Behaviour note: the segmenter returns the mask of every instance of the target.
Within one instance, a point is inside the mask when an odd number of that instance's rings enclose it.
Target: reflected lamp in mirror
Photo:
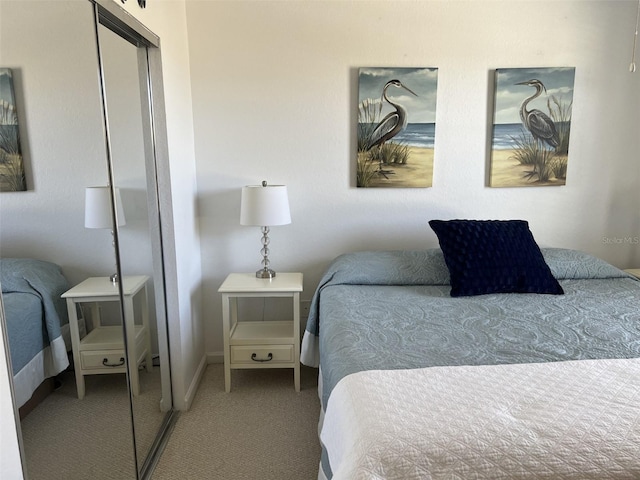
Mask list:
[[[113,229],[111,203],[110,186],[99,186],[97,187],[87,187],[85,191],[85,228],[98,229],[110,229],[113,238]],[[115,187],[116,217],[118,226],[124,226],[126,222],[119,189]],[[110,276],[112,282],[116,283],[118,280],[117,272]]]
[[[241,203],[241,216],[240,221],[241,225],[262,227],[262,247],[260,251],[263,257],[261,269],[256,272],[256,278],[272,278],[276,276],[276,272],[269,268],[269,227],[290,224],[291,219],[286,185],[268,185],[264,180],[261,185],[244,186],[242,190]]]

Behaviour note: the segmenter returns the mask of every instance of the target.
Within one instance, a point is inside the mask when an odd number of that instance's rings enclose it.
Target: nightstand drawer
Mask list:
[[[125,356],[123,351],[91,351],[87,352],[81,352],[81,365],[83,369],[90,369],[94,370],[99,369],[112,371],[118,368],[124,369],[125,365],[124,358]]]
[[[262,345],[260,346],[231,346],[231,350],[230,355],[232,364],[237,364],[242,363],[247,364],[253,364],[293,363],[294,359],[294,345],[270,345],[266,346]]]

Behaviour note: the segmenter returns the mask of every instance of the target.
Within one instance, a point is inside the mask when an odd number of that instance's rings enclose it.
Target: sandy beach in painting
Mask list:
[[[0,148],[0,158],[4,158],[0,165],[0,192],[9,192],[26,190],[26,187],[24,177],[24,169],[22,156],[18,154],[6,154],[5,151]]]
[[[530,179],[526,179],[526,173],[534,168],[530,165],[523,165],[514,159],[514,150],[492,150],[490,180],[490,187],[509,187],[532,186],[556,186],[565,185],[567,179],[559,179],[551,178],[549,181],[543,182],[536,181],[536,178]]]
[[[381,175],[376,175],[372,180],[369,187],[396,188],[404,187],[407,188],[423,188],[432,186],[433,168],[434,148],[409,147],[410,154],[406,164],[390,164],[383,167],[385,171],[394,172],[387,174],[388,179]]]

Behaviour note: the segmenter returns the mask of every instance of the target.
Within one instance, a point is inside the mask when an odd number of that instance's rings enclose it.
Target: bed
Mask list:
[[[439,235],[441,248],[411,251],[359,252],[342,255],[331,262],[314,295],[302,344],[301,362],[319,368],[319,392],[322,408],[319,430],[323,450],[318,477],[338,479],[509,478],[640,478],[640,281],[598,258],[576,250],[549,248],[536,250],[560,290],[547,294],[533,293],[519,286],[515,291],[452,296],[455,268]]]
[[[43,381],[58,374],[68,367],[69,363],[67,352],[70,346],[66,305],[60,295],[69,289],[69,285],[59,266],[49,262],[33,259],[3,258],[0,262],[0,278],[8,341],[11,357],[15,398],[18,408],[26,403]]]

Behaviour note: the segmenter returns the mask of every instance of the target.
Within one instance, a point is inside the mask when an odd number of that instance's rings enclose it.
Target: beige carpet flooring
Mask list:
[[[317,478],[320,450],[317,428],[320,405],[317,393],[317,369],[301,367],[301,391],[296,394],[293,384],[293,371],[289,369],[233,370],[231,392],[225,394],[223,366],[219,363],[208,366],[190,410],[181,414],[152,476],[152,480],[312,480]]]
[[[22,434],[29,480],[122,480],[135,478],[131,429],[131,420],[125,374],[95,375],[85,377],[86,393],[84,400],[78,400],[74,375],[70,370],[61,374],[62,386],[47,397],[21,421]],[[160,375],[158,367],[154,367],[153,372],[140,371],[140,395],[135,398],[137,445],[141,454],[148,452],[165,415],[159,409]]]
[[[232,375],[232,391],[224,393],[224,374],[222,364],[208,365],[190,410],[181,413],[152,476],[152,480],[312,480],[317,478],[320,449],[317,433],[317,426],[320,404],[317,394],[317,370],[302,366],[301,372],[301,392],[294,392],[292,369],[233,370]],[[124,374],[86,376],[86,397],[82,400],[77,399],[73,372],[65,372],[63,386],[51,394],[21,422],[29,480],[125,480],[134,478],[130,418]],[[159,391],[152,384],[159,384],[159,375],[141,371],[141,396],[136,400],[138,447],[146,452],[154,439],[156,429],[147,427],[161,422],[157,395],[148,392]]]

